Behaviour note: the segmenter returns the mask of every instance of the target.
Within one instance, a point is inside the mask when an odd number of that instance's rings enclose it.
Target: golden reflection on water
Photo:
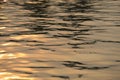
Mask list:
[[[25,57],[25,54],[21,53],[15,53],[17,54],[9,53],[7,54],[2,54],[0,55],[0,59],[12,59],[21,57]]]
[[[6,72],[1,72],[0,75],[0,80],[36,80],[32,78],[27,78],[18,76],[15,74],[10,73]]]
[[[37,80],[34,78],[24,77],[22,76],[27,76],[25,75],[20,76],[15,73],[5,72],[6,70],[3,69],[1,73],[0,71],[0,80]],[[0,56],[0,60],[4,60],[7,59],[12,60],[10,59],[24,58],[26,57],[26,54],[22,53],[9,53],[5,54],[1,54]],[[0,49],[0,53],[4,53],[3,52],[5,53],[7,51],[1,50]],[[29,63],[26,61],[20,61],[23,63]],[[23,67],[22,70],[24,70]],[[10,66],[9,64],[8,66]],[[17,66],[19,66],[18,64]],[[3,67],[5,67],[4,65]],[[26,68],[25,70],[27,70]],[[29,71],[30,71],[30,70],[29,69]]]
[[[119,52],[120,43],[118,22],[120,18],[119,19],[118,13],[119,15],[118,8],[118,0],[110,0],[110,2],[106,1],[90,0],[33,0],[22,1],[18,0],[12,0],[5,4],[0,4],[1,8],[0,9],[0,80],[119,80],[119,61],[120,63],[119,56]]]

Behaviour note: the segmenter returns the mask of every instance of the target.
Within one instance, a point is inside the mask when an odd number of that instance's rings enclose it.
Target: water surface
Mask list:
[[[119,80],[120,78],[119,73],[120,75],[120,53],[119,55],[120,49],[120,35],[119,37],[120,31],[120,11],[119,7],[120,1],[118,0],[87,0],[25,0],[27,1],[19,0],[12,0],[4,4],[0,4],[0,80]]]

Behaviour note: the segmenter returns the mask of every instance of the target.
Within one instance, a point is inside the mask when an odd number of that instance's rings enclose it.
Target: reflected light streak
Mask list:
[[[33,78],[21,77],[11,73],[5,72],[1,72],[0,75],[0,80],[36,80]]]
[[[10,42],[2,44],[2,46],[11,46],[15,45],[19,45],[21,44]]]
[[[3,29],[7,28],[5,27],[0,27],[0,30]]]
[[[1,53],[7,52],[4,50],[0,50],[0,54]]]
[[[13,54],[14,53],[9,53],[7,54],[0,54],[0,59],[12,59],[17,58],[24,57],[27,56],[23,53],[19,53]]]
[[[29,40],[27,39],[34,40],[43,41],[44,42],[49,40],[50,39],[46,38],[48,36],[42,35],[22,35],[18,36],[14,36],[9,38],[19,40],[24,39]]]

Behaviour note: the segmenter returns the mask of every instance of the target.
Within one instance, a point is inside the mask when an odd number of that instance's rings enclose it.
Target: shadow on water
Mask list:
[[[88,26],[81,24],[84,22],[88,21],[92,21],[96,19],[96,18],[92,17],[94,16],[84,15],[85,14],[83,13],[88,14],[92,11],[92,7],[91,3],[93,3],[89,0],[83,0],[69,1],[65,1],[59,0],[61,1],[48,0],[44,0],[37,3],[26,3],[24,7],[25,7],[25,9],[33,11],[35,13],[30,14],[31,17],[36,17],[38,18],[36,22],[35,20],[35,23],[29,25],[29,28],[36,32],[37,33],[38,31],[38,34],[41,33],[49,35],[50,37],[57,38],[67,38],[74,41],[71,42],[75,42],[76,41],[78,43],[73,43],[73,44],[68,42],[67,44],[72,46],[72,48],[77,48],[79,49],[81,47],[77,47],[77,46],[82,43],[79,43],[81,40],[82,42],[88,44],[86,43],[91,43],[91,44],[95,41],[85,42],[86,38],[78,36],[81,35],[92,35],[88,32],[92,31],[92,27],[94,27],[95,26],[86,25]]]

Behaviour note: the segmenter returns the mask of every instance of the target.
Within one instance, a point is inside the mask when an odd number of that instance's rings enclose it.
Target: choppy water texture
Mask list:
[[[120,0],[30,0],[11,0],[6,3],[0,5],[0,80],[119,80],[120,78],[120,35],[119,37],[120,31]]]

